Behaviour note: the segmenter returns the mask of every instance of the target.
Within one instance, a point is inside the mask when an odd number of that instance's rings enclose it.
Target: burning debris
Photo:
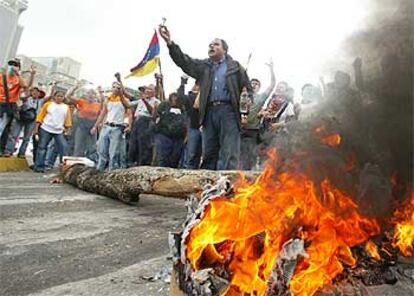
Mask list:
[[[395,226],[393,241],[394,241],[393,246],[399,248],[402,253],[406,256],[414,256],[414,193],[409,200],[394,212],[394,217],[393,222]]]
[[[240,295],[313,295],[321,292],[346,290],[349,285],[359,290],[369,286],[387,284],[392,285],[409,270],[414,269],[414,262],[410,262],[407,268],[401,269],[399,265],[400,254],[397,246],[406,255],[398,242],[401,242],[397,226],[394,238],[392,232],[382,232],[375,218],[363,215],[351,196],[335,187],[327,178],[316,184],[306,175],[297,171],[280,171],[275,169],[275,165],[268,165],[260,177],[253,182],[240,180],[232,186],[229,180],[222,176],[214,186],[209,185],[202,194],[200,202],[195,196],[187,202],[188,214],[182,233],[170,234],[170,244],[179,289],[186,295],[221,295],[225,296]],[[412,251],[412,243],[404,237],[404,244],[411,244],[407,249]],[[406,212],[403,220],[399,219],[399,225],[405,225]]]
[[[297,265],[298,261],[300,257],[307,258],[310,256],[304,251],[304,241],[301,239],[291,239],[284,244],[280,253],[276,261],[276,264],[269,277],[267,287],[266,296],[270,296],[289,295],[289,285],[292,278]]]

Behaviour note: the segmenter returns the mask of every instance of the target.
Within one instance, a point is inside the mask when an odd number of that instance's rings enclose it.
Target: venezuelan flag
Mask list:
[[[149,74],[155,70],[159,63],[159,59],[160,47],[158,39],[157,32],[155,31],[150,43],[148,50],[147,50],[145,55],[141,62],[130,70],[132,72],[125,78],[133,77],[131,76],[138,77],[144,76],[148,74]]]

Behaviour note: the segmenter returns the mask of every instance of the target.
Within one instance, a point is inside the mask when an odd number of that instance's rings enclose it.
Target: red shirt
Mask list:
[[[19,100],[20,96],[20,92],[22,88],[20,84],[20,77],[16,75],[7,75],[7,81],[9,92],[9,102],[11,103],[15,103]],[[2,103],[6,102],[6,98],[3,85],[3,77],[4,76],[0,75],[0,103]]]
[[[101,108],[101,104],[96,102],[90,102],[84,99],[78,99],[76,103],[76,106],[79,111],[78,115],[80,119],[81,118],[82,118],[90,120],[96,120],[99,114]]]

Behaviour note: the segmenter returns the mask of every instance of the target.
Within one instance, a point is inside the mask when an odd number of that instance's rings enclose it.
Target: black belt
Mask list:
[[[229,101],[210,101],[208,104],[208,106],[220,106],[225,105],[229,105],[232,103]]]
[[[121,128],[125,126],[122,124],[109,123],[105,123],[105,125],[112,127],[120,127]]]

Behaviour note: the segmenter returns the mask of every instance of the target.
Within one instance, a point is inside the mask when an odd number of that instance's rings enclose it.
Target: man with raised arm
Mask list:
[[[208,46],[208,59],[194,59],[183,53],[178,45],[173,42],[166,26],[161,25],[159,29],[160,34],[167,44],[170,55],[174,62],[178,66],[188,75],[200,82],[200,97],[199,101],[200,113],[200,122],[203,129],[202,133],[203,141],[203,161],[201,169],[224,170],[238,169],[240,149],[240,131],[241,127],[240,104],[240,96],[244,86],[251,97],[253,94],[248,76],[244,68],[228,54],[228,44],[222,39],[215,38]]]

